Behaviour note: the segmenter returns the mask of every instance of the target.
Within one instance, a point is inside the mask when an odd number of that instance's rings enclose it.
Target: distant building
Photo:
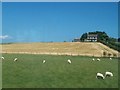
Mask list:
[[[76,38],[72,41],[75,42],[80,42],[80,38]]]
[[[92,42],[97,42],[98,36],[97,34],[87,34],[87,39],[83,40],[85,41]]]
[[[98,35],[96,34],[91,34],[89,33],[85,35],[87,36],[82,39],[84,40],[79,39],[81,38],[76,38],[71,42],[81,42],[79,41],[84,42],[82,41],[87,42],[97,42],[98,40]]]

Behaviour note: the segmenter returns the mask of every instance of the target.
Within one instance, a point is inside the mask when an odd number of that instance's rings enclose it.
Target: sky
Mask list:
[[[2,3],[0,1],[0,38],[2,35]],[[2,39],[0,39],[0,42],[2,42]]]
[[[105,31],[110,37],[114,37],[117,38],[118,36],[118,3],[116,2],[89,2],[84,2],[86,3],[80,2],[35,2],[3,2],[2,5],[2,34],[0,38],[4,42],[52,42],[50,41],[57,42],[61,42],[66,41],[70,42],[71,41],[75,38],[80,38],[80,36],[84,33],[94,31]]]

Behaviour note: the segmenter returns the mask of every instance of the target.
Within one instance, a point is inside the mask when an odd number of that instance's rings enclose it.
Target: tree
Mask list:
[[[102,43],[110,47],[111,48],[112,48],[119,51],[120,53],[120,38],[116,39],[116,38],[109,37],[106,32],[96,31],[94,32],[88,32],[88,34],[97,34],[98,38],[97,37],[97,41]],[[80,40],[83,41],[86,39],[87,39],[87,33],[85,33],[81,36]]]
[[[120,42],[120,38],[118,38],[118,42]]]
[[[81,36],[80,40],[83,41],[86,39],[87,39],[87,33],[85,33]]]

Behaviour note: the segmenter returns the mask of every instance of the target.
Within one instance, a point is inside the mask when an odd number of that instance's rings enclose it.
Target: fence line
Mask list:
[[[61,55],[74,56],[91,56],[98,57],[102,57],[102,55],[89,54],[85,54],[75,53],[62,53],[48,52],[42,52],[44,53],[40,52],[10,52],[4,51],[1,53],[7,53],[20,54],[39,54],[52,55]]]

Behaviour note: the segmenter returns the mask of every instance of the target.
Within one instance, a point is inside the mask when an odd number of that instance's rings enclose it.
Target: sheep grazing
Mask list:
[[[67,61],[70,65],[72,63],[70,59],[67,60]]]
[[[14,61],[17,61],[17,58],[15,58]]]
[[[4,59],[4,57],[1,57],[1,59]]]
[[[94,57],[92,60],[95,61]]]
[[[113,77],[113,73],[111,72],[107,72],[109,71],[105,72],[105,77],[110,76],[108,77]]]
[[[97,61],[100,61],[99,57],[98,59],[97,57]]]
[[[43,60],[42,63],[45,63],[47,61]]]
[[[100,79],[105,79],[104,75],[101,73],[97,73],[96,78],[98,79],[102,78]]]
[[[109,59],[112,60],[112,58]]]

